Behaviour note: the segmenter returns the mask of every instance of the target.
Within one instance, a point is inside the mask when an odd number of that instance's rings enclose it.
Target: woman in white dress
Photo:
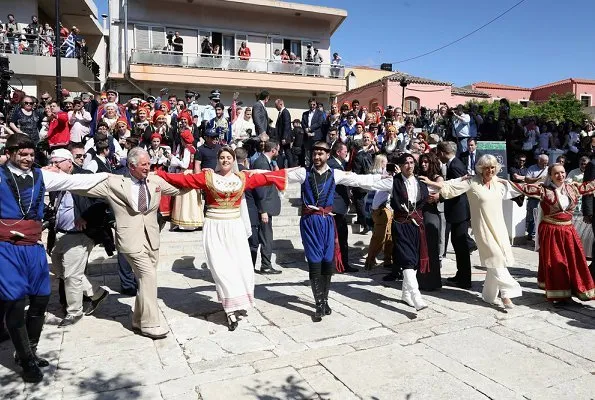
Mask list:
[[[243,196],[245,190],[253,189],[257,187],[274,184],[279,190],[286,190],[286,170],[262,173],[251,171],[237,172],[234,151],[229,147],[223,147],[218,153],[218,165],[216,171],[204,170],[196,174],[171,174],[160,171],[156,173],[173,185],[181,188],[200,189],[205,191],[207,209],[203,232],[203,244],[205,251],[207,265],[214,279],[218,296],[226,313],[230,330],[235,330],[238,324],[235,314],[236,311],[250,309],[254,304],[254,273],[248,240],[251,235],[250,223],[245,200]]]
[[[498,293],[505,308],[514,308],[511,299],[522,295],[521,287],[510,274],[507,268],[514,265],[514,259],[503,214],[502,203],[503,199],[515,197],[519,195],[500,181],[495,175],[500,171],[501,167],[494,155],[487,154],[480,157],[476,164],[477,175],[467,180],[451,180],[443,182],[433,182],[426,177],[419,178],[430,186],[440,188],[440,194],[443,198],[448,199],[467,193],[470,206],[471,218],[471,224],[479,251],[479,255],[482,266],[488,269],[482,293],[483,300],[491,304],[498,304]]]
[[[204,222],[203,217],[201,193],[197,190],[193,190],[175,197],[174,196],[171,214],[171,230],[175,229],[187,231],[192,231],[203,227]],[[193,157],[197,150],[193,145],[194,138],[190,130],[186,129],[180,135],[181,142],[172,154],[168,154],[169,162],[169,172],[181,172],[185,174],[193,173]],[[189,119],[189,115],[184,113],[177,118],[180,120],[184,118]]]

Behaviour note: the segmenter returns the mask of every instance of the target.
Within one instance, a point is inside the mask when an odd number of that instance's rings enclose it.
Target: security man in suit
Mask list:
[[[318,109],[316,99],[311,98],[308,100],[309,106],[309,110],[304,112],[302,115],[301,124],[305,134],[305,141],[304,145],[305,149],[305,162],[306,166],[310,166],[311,154],[313,144],[319,141],[325,141],[326,138],[323,137],[322,128],[325,122],[325,118],[323,112]]]
[[[333,204],[333,216],[335,221],[340,249],[341,253],[341,257],[345,272],[358,272],[358,269],[349,265],[348,254],[348,227],[346,217],[350,204],[348,187],[343,185],[336,185]],[[345,161],[348,152],[346,144],[339,140],[331,147],[331,155],[326,164],[332,169],[337,169],[345,171],[346,161]]]
[[[260,245],[261,253],[261,263],[260,274],[278,274],[282,272],[274,269],[271,262],[273,239],[272,217],[280,215],[281,205],[280,198],[277,189],[273,186],[264,186],[259,188],[254,189],[254,198],[260,217],[260,221],[258,229],[258,243],[255,248],[251,243],[251,251],[253,260],[255,260],[255,254],[258,250],[258,244]],[[272,161],[277,155],[279,151],[279,144],[272,140],[270,140],[264,144],[264,150],[251,166],[252,169],[256,169],[273,171]]]
[[[475,166],[477,161],[483,154],[477,150],[477,142],[476,138],[467,138],[467,151],[461,153],[459,157],[460,159],[467,168],[468,175],[475,175]]]
[[[470,210],[467,195],[463,195],[444,201],[445,218],[450,227],[451,242],[456,255],[457,271],[455,277],[446,279],[461,288],[467,289],[471,288],[471,272],[470,249],[468,241],[468,234],[470,218]],[[451,141],[443,141],[438,144],[437,149],[438,156],[442,162],[447,166],[446,173],[446,180],[455,179],[467,175],[467,168],[462,161],[456,158],[457,144]]]
[[[266,90],[262,90],[258,96],[258,101],[254,105],[252,109],[252,117],[255,127],[256,137],[262,133],[269,133],[269,120],[268,113],[266,109],[266,104],[270,98],[269,92]]]
[[[277,161],[280,168],[285,168],[295,166],[295,165],[292,159],[291,146],[291,133],[292,135],[291,117],[290,112],[285,108],[283,99],[277,99],[275,102],[275,107],[279,112],[276,124],[276,140],[280,146],[279,156]]]
[[[591,224],[594,232],[595,232],[595,223],[593,218],[594,210],[594,194],[590,194],[582,197],[582,213],[584,218],[584,222]],[[585,170],[583,182],[587,182],[595,179],[595,157],[592,156],[590,163],[587,166]],[[595,257],[593,257],[589,268],[592,276],[595,280]],[[595,240],[592,245],[592,255],[595,255]]]

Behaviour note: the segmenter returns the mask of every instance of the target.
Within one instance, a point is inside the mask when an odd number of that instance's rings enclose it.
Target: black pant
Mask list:
[[[295,166],[293,160],[293,155],[292,153],[289,145],[282,145],[280,148],[279,153],[277,157],[277,162],[278,166],[280,169],[289,168]]]
[[[346,218],[344,214],[335,214],[334,216],[340,248],[341,254],[341,259],[344,267],[349,267],[348,256],[348,227]]]
[[[118,253],[118,265],[119,267],[118,272],[121,286],[122,290],[138,290],[138,283],[131,266],[128,262],[125,257],[123,253]]]
[[[273,235],[273,230],[272,225],[273,221],[272,216],[269,215],[269,220],[267,224],[260,222],[259,226],[258,239],[258,243],[260,244],[261,264],[261,269],[267,269],[272,267],[271,259],[272,255]]]
[[[366,220],[364,211],[365,205],[365,197],[367,193],[365,190],[358,188],[352,188],[352,198],[356,209],[357,219],[356,223],[363,226],[366,226]]]
[[[450,231],[452,245],[456,256],[457,268],[457,275],[456,273],[457,282],[461,284],[467,285],[471,283],[471,267],[468,238],[469,221],[462,221],[464,222],[450,224],[451,232]]]
[[[255,225],[251,225],[251,230],[252,234],[251,235],[248,239],[249,246],[251,254],[253,266],[257,265],[256,264],[257,257],[259,245],[259,230],[260,226],[257,224]],[[255,224],[256,221],[251,222]]]

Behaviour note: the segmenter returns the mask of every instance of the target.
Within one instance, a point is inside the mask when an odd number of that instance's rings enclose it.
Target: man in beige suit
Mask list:
[[[116,222],[116,242],[119,253],[123,254],[131,266],[138,280],[139,289],[136,299],[132,321],[133,330],[152,339],[160,339],[166,337],[168,329],[160,324],[157,295],[156,271],[159,257],[160,235],[157,214],[162,193],[166,195],[175,196],[183,192],[169,184],[158,176],[150,174],[150,156],[144,149],[137,147],[128,151],[127,160],[130,177],[112,175],[108,179],[89,190],[76,193],[82,195],[107,199],[114,213]]]

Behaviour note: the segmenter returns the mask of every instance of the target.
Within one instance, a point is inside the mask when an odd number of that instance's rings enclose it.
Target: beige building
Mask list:
[[[144,0],[110,0],[109,57],[108,87],[116,88],[123,98],[143,92],[147,94],[158,95],[161,88],[168,87],[171,92],[183,97],[185,88],[201,93],[201,102],[206,103],[208,94],[214,87],[221,90],[223,104],[229,104],[234,92],[240,92],[240,99],[246,104],[252,104],[261,89],[268,89],[273,99],[279,97],[284,99],[294,118],[299,118],[298,112],[306,107],[308,98],[314,97],[328,106],[329,99],[345,90],[344,69],[330,66],[331,56],[331,36],[348,15],[344,10],[271,0]],[[286,50],[305,60],[310,46],[319,49],[322,64],[289,63],[274,59],[275,50]],[[178,32],[183,40],[183,53],[174,53],[166,35]],[[221,48],[220,56],[201,55],[201,44],[206,40]],[[243,41],[252,52],[249,60],[241,60],[237,54]]]
[[[345,72],[346,86],[345,91],[353,90],[379,80],[383,78],[393,74],[393,72],[365,66],[355,66],[353,67],[346,67]]]

